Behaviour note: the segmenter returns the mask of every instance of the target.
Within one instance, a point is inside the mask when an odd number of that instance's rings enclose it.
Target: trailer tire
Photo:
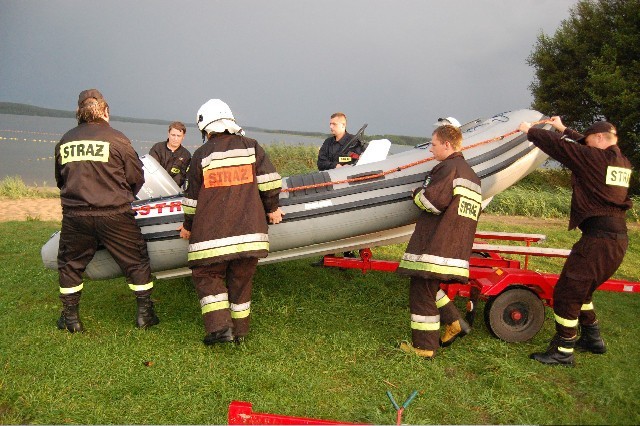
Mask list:
[[[507,342],[521,342],[530,340],[539,332],[543,325],[545,317],[545,308],[543,303],[536,293],[526,288],[514,288],[505,291],[488,301],[485,307],[484,313],[485,321],[487,327],[493,335]]]

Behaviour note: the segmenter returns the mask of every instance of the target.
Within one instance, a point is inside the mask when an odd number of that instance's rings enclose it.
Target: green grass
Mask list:
[[[639,340],[637,319],[638,294],[596,292],[595,302],[610,352],[602,356],[579,354],[575,369],[546,367],[528,359],[528,353],[545,347],[554,330],[550,309],[543,329],[531,342],[509,344],[492,337],[480,319],[471,334],[429,362],[398,352],[391,343],[409,338],[407,280],[392,273],[347,271],[310,267],[311,259],[260,266],[254,281],[252,333],[244,346],[206,347],[200,342],[204,334],[197,298],[189,278],[157,282],[153,297],[162,323],[146,332],[134,328],[135,303],[123,280],[87,281],[82,295],[81,314],[87,333],[74,335],[54,329],[59,310],[57,272],[42,269],[39,256],[40,247],[60,224],[52,222],[29,221],[0,223],[0,269],[3,290],[0,294],[0,369],[0,424],[225,424],[228,405],[232,400],[251,401],[256,411],[356,422],[394,424],[396,415],[384,392],[390,389],[401,402],[415,389],[421,391],[402,416],[406,424],[640,424]],[[543,229],[504,223],[505,218],[484,216],[479,227],[504,231],[546,233],[550,247],[570,248],[578,234],[565,231],[566,221],[553,221]],[[639,280],[640,229],[632,226],[630,250],[617,278]],[[399,245],[374,249],[375,258],[398,259],[404,246]],[[557,273],[561,262],[533,260],[533,268]]]

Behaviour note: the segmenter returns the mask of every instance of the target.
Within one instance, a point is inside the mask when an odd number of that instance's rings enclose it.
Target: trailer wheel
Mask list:
[[[527,289],[521,288],[516,288],[505,291],[496,297],[490,300],[485,307],[484,314],[486,325],[493,335],[507,342],[521,342],[529,340],[535,336],[543,326],[545,315],[545,309],[542,300],[533,292]]]

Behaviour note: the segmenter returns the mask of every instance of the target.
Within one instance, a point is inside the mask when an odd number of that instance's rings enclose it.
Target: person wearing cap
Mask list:
[[[411,323],[412,342],[401,342],[400,347],[402,351],[426,358],[434,358],[438,346],[448,346],[458,337],[464,336],[470,329],[461,317],[458,311],[440,289],[440,283],[451,281],[466,283],[469,277],[469,261],[481,208],[482,196],[480,180],[462,154],[462,135],[459,129],[447,123],[433,130],[430,150],[438,163],[427,176],[423,185],[413,191],[412,197],[416,206],[422,210],[399,266],[396,272],[410,277],[409,300]],[[439,339],[441,321],[447,325],[443,338]]]
[[[55,148],[55,177],[60,193],[63,214],[58,256],[59,288],[63,309],[57,324],[58,328],[74,332],[83,332],[84,328],[79,315],[79,303],[84,285],[83,273],[96,252],[98,245],[103,245],[122,269],[130,288],[136,297],[137,305],[137,327],[146,328],[160,323],[150,296],[153,288],[150,265],[146,244],[134,216],[131,203],[145,181],[142,165],[127,136],[109,126],[110,113],[108,104],[98,90],[90,89],[80,92],[76,117],[79,125],[65,133]]]
[[[317,161],[317,166],[319,171],[334,169],[355,163],[364,150],[362,144],[359,142],[344,153],[345,148],[353,139],[354,135],[348,133],[346,128],[347,126],[347,118],[345,114],[341,112],[336,112],[330,116],[330,131],[332,135],[324,141],[319,151]]]
[[[519,127],[533,144],[572,171],[572,193],[569,230],[580,228],[582,234],[565,263],[553,293],[556,333],[545,352],[531,353],[531,358],[544,364],[574,365],[574,349],[599,354],[606,353],[606,346],[601,336],[592,297],[595,290],[613,275],[622,262],[628,246],[626,211],[633,206],[628,191],[632,165],[621,152],[617,144],[617,130],[611,123],[603,121],[595,122],[582,134],[565,126],[559,116],[550,118],[550,123],[559,133],[534,127],[528,122],[521,123]]]
[[[282,185],[281,177],[277,172],[263,149],[256,140],[244,136],[244,132],[236,122],[228,105],[219,99],[211,99],[199,108],[196,118],[197,124],[206,142],[194,152],[187,174],[187,185],[183,200],[184,222],[180,230],[180,237],[189,240],[187,259],[200,303],[206,333],[203,341],[205,345],[233,342],[241,343],[248,334],[251,309],[252,280],[256,270],[258,259],[266,257],[269,249],[268,223],[276,224],[282,221],[283,212],[279,207],[279,195]]]
[[[186,178],[186,173],[191,157],[190,152],[182,145],[186,132],[186,126],[181,122],[177,121],[170,123],[168,131],[168,137],[166,141],[159,142],[153,145],[149,152],[150,155],[159,162],[162,167],[169,173],[178,186],[182,187]]]

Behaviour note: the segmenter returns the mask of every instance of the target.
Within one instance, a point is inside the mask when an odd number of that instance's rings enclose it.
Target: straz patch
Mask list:
[[[86,161],[109,162],[109,149],[110,143],[102,141],[92,141],[84,140],[82,141],[74,141],[65,143],[60,146],[61,164],[63,165],[67,163],[79,161]]]
[[[631,169],[624,168],[611,166],[607,166],[606,183],[608,185],[619,186],[628,188],[630,180],[631,174]]]
[[[461,197],[458,209],[458,215],[469,218],[473,220],[477,221],[481,210],[481,204],[477,202],[467,198]]]
[[[225,187],[245,184],[253,182],[253,172],[251,164],[247,164],[216,169],[211,169],[203,171],[204,183],[205,188]]]

